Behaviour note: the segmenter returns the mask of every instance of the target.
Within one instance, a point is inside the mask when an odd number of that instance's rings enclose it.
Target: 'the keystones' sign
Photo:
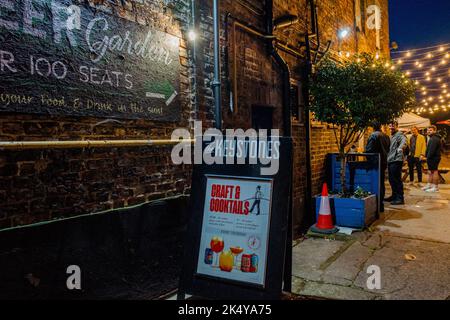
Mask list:
[[[179,38],[128,21],[108,14],[102,13],[84,4],[80,4],[67,0],[0,0],[0,111],[11,112],[123,118],[142,118],[165,121],[178,121],[180,117],[179,88]]]

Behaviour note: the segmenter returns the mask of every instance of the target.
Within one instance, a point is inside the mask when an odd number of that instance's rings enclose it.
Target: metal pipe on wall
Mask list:
[[[4,141],[0,142],[0,150],[15,150],[38,149],[69,149],[92,148],[134,147],[157,146],[164,146],[175,145],[181,143],[187,143],[191,144],[195,143],[195,139],[175,140],[164,139],[162,140],[94,140],[72,141]]]
[[[220,15],[219,0],[213,0],[213,10],[214,32],[214,79],[212,85],[214,93],[215,105],[215,128],[221,130],[222,126],[222,118],[221,111],[222,113],[221,102],[221,79],[220,56]]]
[[[291,124],[290,95],[290,70],[288,65],[284,59],[280,55],[274,46],[273,40],[269,40],[268,43],[269,53],[275,60],[282,69],[283,89],[283,134],[286,138],[292,136]],[[287,234],[285,248],[284,270],[283,281],[283,289],[288,292],[292,292],[292,253],[293,231],[293,180],[291,175],[289,183],[290,187],[289,193],[289,197],[287,229]],[[265,0],[266,16],[266,33],[273,36],[274,25],[273,18],[273,0]],[[292,160],[290,171],[293,172]]]

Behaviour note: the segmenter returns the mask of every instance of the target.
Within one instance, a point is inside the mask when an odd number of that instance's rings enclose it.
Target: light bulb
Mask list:
[[[343,39],[347,37],[349,35],[349,31],[346,27],[345,29],[340,30],[338,34],[339,38]]]
[[[188,39],[191,41],[195,41],[197,38],[197,34],[194,30],[190,30],[188,33]]]

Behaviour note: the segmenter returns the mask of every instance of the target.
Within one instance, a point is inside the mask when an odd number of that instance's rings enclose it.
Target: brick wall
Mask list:
[[[191,168],[171,166],[170,148],[147,148],[22,151],[0,151],[0,229],[35,222],[122,207],[162,198],[189,193]],[[180,74],[182,115],[180,124],[139,120],[103,121],[106,119],[45,116],[2,113],[0,120],[0,141],[38,140],[126,139],[168,138],[175,127],[190,127],[194,119],[202,120],[204,129],[214,122],[214,102],[211,87],[213,76],[213,51],[212,0],[196,0],[195,21],[199,34],[195,50],[195,64],[193,47],[184,37],[191,24],[190,0],[136,0],[132,1],[90,1],[98,10],[107,10],[121,17],[173,34],[181,39],[180,57],[182,66]],[[272,107],[274,128],[282,128],[282,88],[280,68],[268,54],[265,40],[238,28],[235,32],[236,42],[234,46],[232,22],[235,17],[263,33],[265,29],[264,0],[222,0],[221,7],[222,81],[224,128],[251,128],[251,108]],[[294,153],[294,221],[298,227],[305,218],[304,206],[306,187],[306,157],[311,156],[312,165],[313,193],[318,193],[325,176],[324,165],[326,154],[336,151],[333,134],[325,125],[312,125],[311,155],[306,153],[305,123],[293,123]],[[333,57],[340,50],[354,52],[375,52],[375,32],[371,30],[355,33],[354,28],[355,9],[353,0],[317,0],[321,44],[331,39]],[[300,17],[300,23],[275,33],[286,45],[298,48],[311,18],[305,1],[288,1],[274,0],[274,19],[290,13]],[[367,5],[378,3],[382,10],[381,53],[387,57],[389,53],[387,0],[366,0]],[[304,60],[280,50],[290,69],[292,78],[301,82]],[[233,77],[232,69],[237,64],[237,110],[231,112],[230,99]],[[336,34],[341,27],[350,27],[353,31],[351,36],[339,45]]]
[[[187,166],[173,166],[170,157],[171,147],[144,147],[140,148],[125,148],[13,151],[0,150],[0,229],[49,220],[125,207],[157,199],[190,193],[191,168]],[[96,118],[17,114],[2,113],[0,119],[0,141],[28,141],[47,140],[156,139],[170,138],[174,128],[189,127],[192,120],[197,117],[210,124],[213,117],[212,98],[208,81],[211,77],[211,56],[209,45],[205,47],[200,43],[198,49],[204,52],[198,58],[200,68],[194,70],[191,49],[184,37],[190,25],[191,18],[190,1],[145,0],[125,1],[89,1],[92,7],[173,35],[180,38],[180,81],[182,114],[180,123],[157,122],[145,120],[110,120]],[[202,31],[202,39],[211,39],[211,29],[208,24]],[[199,12],[203,19],[210,18],[209,12]]]
[[[302,223],[314,216],[314,214],[304,212],[304,206],[306,187],[306,157],[310,155],[312,170],[312,191],[313,195],[321,192],[322,183],[326,180],[325,164],[327,153],[338,152],[333,132],[328,125],[313,122],[311,126],[311,155],[306,154],[305,130],[304,123],[294,124],[293,130],[294,140],[294,170],[293,193],[294,227],[298,230]],[[355,28],[355,11],[354,0],[316,0],[318,11],[318,20],[320,35],[320,41],[323,47],[328,40],[332,41],[330,55],[339,60],[338,51],[348,52],[352,54],[365,52],[373,54],[377,53],[376,42],[376,31],[365,28],[358,33]],[[298,47],[299,42],[304,40],[303,35],[311,18],[305,1],[275,1],[275,18],[288,14],[293,14],[300,17],[300,23],[281,31],[277,32],[277,37],[289,46]],[[389,57],[389,35],[388,0],[366,0],[366,7],[375,3],[381,8],[382,26],[380,33],[381,48],[380,53],[382,57]],[[298,80],[302,80],[300,74],[303,61],[281,51],[282,55],[289,64],[291,71],[291,77]],[[342,41],[338,41],[338,31],[342,28],[348,28],[352,31],[348,38]]]

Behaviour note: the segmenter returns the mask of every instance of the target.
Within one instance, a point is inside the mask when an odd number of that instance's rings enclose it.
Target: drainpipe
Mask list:
[[[280,56],[278,52],[275,48],[273,43],[273,39],[269,39],[268,42],[269,53],[270,53],[282,70],[283,76],[283,128],[284,136],[291,137],[291,125],[290,102],[290,72],[289,67],[285,60]],[[266,0],[266,31],[268,35],[273,35],[274,28],[273,17],[273,0]]]
[[[213,0],[213,10],[214,32],[214,79],[212,85],[214,94],[215,104],[215,128],[221,130],[222,126],[221,107],[221,83],[220,52],[220,21],[219,4],[219,0]]]
[[[306,57],[305,65],[302,76],[303,81],[302,92],[304,98],[305,126],[305,136],[306,144],[305,148],[306,156],[306,181],[305,202],[304,206],[305,212],[305,216],[302,225],[310,225],[314,222],[315,216],[313,213],[312,198],[312,172],[311,149],[311,128],[310,105],[310,94],[309,81],[312,74],[312,65],[317,59],[320,48],[320,38],[316,7],[314,0],[309,0],[311,19],[311,33],[310,35],[308,28],[305,33],[305,41],[304,41]],[[310,42],[310,37],[316,37],[318,44],[317,51],[313,60],[312,53]],[[329,43],[326,51],[328,51],[330,45],[330,41]]]
[[[268,39],[268,45],[269,51],[271,55],[282,69],[283,77],[283,132],[285,137],[292,137],[291,126],[290,101],[290,73],[289,66],[279,54],[275,48],[273,43],[273,39]],[[283,282],[283,290],[287,292],[292,292],[292,254],[293,232],[293,213],[292,215],[293,202],[292,173],[289,183],[290,187],[289,193],[288,216],[287,232],[285,252]],[[274,26],[273,19],[273,0],[265,0],[266,18],[266,31],[268,35],[273,35]],[[293,172],[293,166],[291,165],[290,171]]]
[[[307,31],[305,35],[306,54],[306,58],[305,67],[303,73],[303,93],[305,109],[305,135],[306,145],[305,149],[306,153],[306,171],[307,169],[306,177],[306,181],[305,210],[305,219],[309,226],[314,220],[315,215],[313,215],[312,202],[312,178],[311,143],[311,128],[310,105],[310,96],[309,79],[312,73],[312,58],[311,54],[310,41],[309,36]]]

